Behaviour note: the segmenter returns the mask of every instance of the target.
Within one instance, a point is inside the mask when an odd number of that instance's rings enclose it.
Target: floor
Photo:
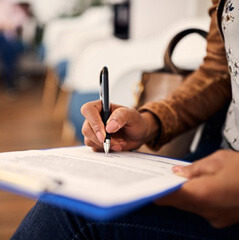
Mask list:
[[[44,83],[44,78],[38,78],[25,81],[20,90],[15,93],[6,94],[0,82],[0,152],[31,149],[40,149],[73,145],[78,143],[71,140],[62,140],[62,135],[63,119],[55,119],[52,114],[44,110],[42,106],[42,95]],[[0,191],[0,239],[5,240],[9,239],[23,218],[35,202],[26,198],[2,191]]]

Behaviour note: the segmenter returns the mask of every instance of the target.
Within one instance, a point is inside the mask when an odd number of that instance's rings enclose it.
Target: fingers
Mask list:
[[[98,151],[102,151],[103,149],[102,145],[100,146],[94,142],[89,139],[90,138],[85,137],[84,142],[86,143],[84,144],[92,148],[94,152],[95,150],[97,152]]]
[[[113,105],[111,109],[113,111],[108,121],[108,123],[106,129],[106,131],[100,114],[102,107],[101,101],[95,101],[84,104],[83,107],[82,105],[81,111],[84,117],[85,117],[94,133],[97,137],[100,143],[104,142],[105,136],[106,136],[106,132],[113,133],[117,132],[120,129],[131,119],[130,114],[127,108],[121,107],[117,105]],[[83,135],[88,137],[89,132],[86,132],[90,129],[85,129],[86,124],[82,129]]]
[[[230,190],[230,182],[229,178],[230,174],[234,176],[230,167],[228,173],[225,163],[232,159],[234,152],[222,150],[224,151],[219,151],[206,158],[199,161],[187,167],[182,167],[180,166],[176,167],[181,174],[192,178],[184,184],[178,191],[171,194],[162,199],[159,200],[155,203],[162,205],[166,205],[171,206],[197,214],[207,219],[211,225],[217,228],[225,227],[238,222],[239,216],[239,208],[237,203],[233,205],[235,197],[235,190],[237,187],[234,180],[232,182],[232,189]],[[236,159],[238,162],[238,154]],[[229,195],[231,191],[232,195]],[[237,171],[235,175],[236,177]]]
[[[207,218],[209,218],[208,214],[208,210],[214,208],[216,204],[215,200],[216,194],[212,195],[212,191],[219,186],[215,180],[211,180],[215,177],[209,176],[205,176],[207,177],[197,178],[193,179],[187,182],[177,191],[163,198],[158,200],[156,203],[160,205],[164,205],[171,206],[187,211],[189,211]]]
[[[175,174],[188,178],[192,178],[207,174],[212,174],[216,172],[221,167],[220,154],[221,151],[218,152],[213,154],[188,166],[176,166],[172,169]]]
[[[83,136],[84,134],[84,140],[86,145],[91,147],[94,148],[102,148],[102,144],[97,137],[92,128],[91,125],[90,125],[88,120],[85,120],[84,124],[83,122],[82,132]]]
[[[88,121],[89,120],[85,120],[85,121],[82,128],[82,132],[84,136],[85,145],[90,146],[95,151],[102,151],[103,147],[103,144],[99,140],[95,134]],[[122,151],[123,147],[127,146],[126,145],[126,143],[123,139],[119,139],[111,138],[111,150],[112,150],[117,152]]]
[[[91,131],[90,130],[88,125],[90,125],[90,128],[94,131],[92,132],[96,135],[99,142],[103,143],[106,135],[105,131],[105,127],[102,121],[101,115],[100,114],[102,107],[101,101],[92,101],[94,102],[90,102],[83,105],[81,109],[81,112],[83,115],[87,120],[87,124],[84,124],[82,130],[83,135],[89,137],[88,134],[90,134],[90,138],[92,139],[92,137],[94,138]],[[92,141],[95,142],[97,141]]]
[[[181,189],[171,194],[156,201],[156,204],[163,206],[172,206],[182,210],[188,211],[201,216],[208,220],[210,224],[214,227],[219,228],[226,227],[233,224],[238,222],[239,216],[238,206],[232,207],[224,207],[221,198],[217,193],[222,186],[218,186],[218,180],[212,181],[213,176],[208,176],[204,178],[198,178],[187,183],[183,185]],[[215,192],[215,187],[217,189]]]

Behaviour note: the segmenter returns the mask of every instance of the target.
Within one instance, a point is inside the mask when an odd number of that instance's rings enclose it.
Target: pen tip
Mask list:
[[[110,143],[111,142],[108,141],[104,142],[103,147],[104,147],[104,151],[106,154],[108,156],[110,148]]]

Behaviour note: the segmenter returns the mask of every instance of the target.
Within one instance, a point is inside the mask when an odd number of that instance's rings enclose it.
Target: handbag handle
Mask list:
[[[195,28],[190,28],[185,30],[184,30],[176,34],[173,38],[169,43],[165,52],[164,57],[164,69],[169,72],[173,72],[171,73],[186,75],[192,72],[192,70],[178,68],[177,65],[176,67],[172,61],[172,55],[175,48],[180,41],[185,37],[190,34],[191,34],[195,33],[200,35],[201,36],[206,39],[208,33],[205,31],[201,29]]]

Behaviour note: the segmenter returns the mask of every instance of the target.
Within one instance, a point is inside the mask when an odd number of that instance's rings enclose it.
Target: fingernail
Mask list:
[[[180,176],[183,176],[184,175],[184,171],[182,170],[184,170],[184,166],[182,166],[176,165],[178,166],[174,166],[172,169],[172,171],[176,174]]]
[[[103,143],[105,138],[105,134],[104,134],[100,131],[96,132],[96,135],[98,139],[101,143]]]
[[[111,120],[108,124],[107,122],[106,131],[110,133],[115,132],[117,131],[119,127],[119,123],[115,120]]]

